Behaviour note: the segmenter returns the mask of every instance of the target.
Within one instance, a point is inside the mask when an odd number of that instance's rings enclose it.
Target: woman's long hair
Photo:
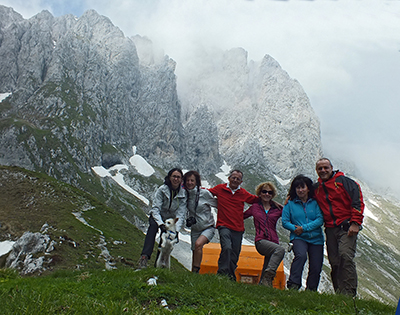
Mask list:
[[[309,190],[308,194],[308,198],[310,198],[314,196],[314,190],[313,183],[311,179],[303,175],[297,175],[292,181],[289,191],[289,199],[292,200],[296,199],[297,195],[296,190],[297,187],[306,185]]]

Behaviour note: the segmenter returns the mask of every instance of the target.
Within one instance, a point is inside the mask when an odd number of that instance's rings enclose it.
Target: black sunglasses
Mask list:
[[[271,190],[262,190],[261,193],[266,194],[273,195],[273,191]]]

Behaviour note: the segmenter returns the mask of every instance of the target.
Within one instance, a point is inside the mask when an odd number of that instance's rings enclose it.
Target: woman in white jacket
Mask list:
[[[203,250],[203,246],[211,241],[215,233],[215,221],[210,207],[217,207],[217,201],[207,189],[201,188],[201,179],[199,173],[196,171],[188,171],[183,178],[183,185],[186,190],[187,196],[187,207],[188,213],[186,223],[187,227],[191,227],[191,238],[192,260],[192,272],[198,273],[199,272],[202,259]]]
[[[184,190],[181,186],[183,175],[182,169],[176,168],[170,170],[165,178],[164,184],[157,189],[153,201],[152,208],[150,211],[148,232],[147,231],[141,257],[139,261],[139,267],[143,269],[147,267],[148,261],[152,254],[155,242],[155,238],[159,228],[162,233],[166,231],[164,221],[169,218],[179,218],[175,226],[178,233],[183,226],[186,209],[186,194]]]

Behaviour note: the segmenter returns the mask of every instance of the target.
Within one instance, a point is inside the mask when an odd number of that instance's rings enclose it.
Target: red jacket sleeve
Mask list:
[[[359,184],[353,180],[345,176],[342,176],[337,179],[337,181],[342,183],[345,190],[348,194],[351,201],[351,222],[355,222],[361,225],[363,221],[363,215],[365,206],[363,200],[363,196]]]
[[[254,206],[253,205],[249,207],[244,213],[244,219],[248,219],[246,218],[253,216],[253,210]]]
[[[258,203],[260,199],[258,196],[251,194],[245,190],[243,188],[243,190],[245,193],[246,194],[245,199],[244,201],[249,204],[251,204]]]

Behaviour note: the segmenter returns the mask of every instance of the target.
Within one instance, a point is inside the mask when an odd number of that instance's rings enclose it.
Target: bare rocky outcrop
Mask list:
[[[6,260],[6,267],[16,269],[23,275],[38,273],[44,272],[51,260],[50,256],[46,256],[46,252],[48,254],[54,250],[54,241],[51,240],[50,236],[39,233],[25,232],[14,244]]]

